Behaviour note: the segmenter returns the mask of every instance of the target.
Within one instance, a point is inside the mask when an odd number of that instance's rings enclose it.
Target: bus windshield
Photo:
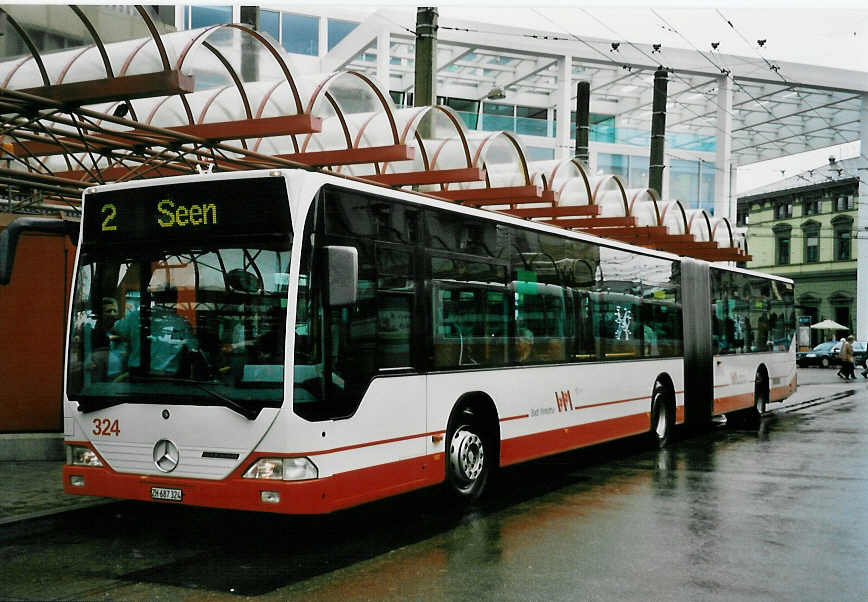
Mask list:
[[[292,235],[285,184],[281,177],[236,179],[201,179],[190,183],[164,184],[97,191],[85,197],[80,258],[73,299],[68,360],[68,395],[85,412],[125,402],[223,405],[252,419],[265,407],[280,407],[283,397],[285,335]]]
[[[257,413],[263,407],[282,404],[286,310],[289,275],[289,240],[279,246],[257,246],[161,251],[145,248],[132,255],[92,250],[82,254],[73,302],[73,320],[69,350],[69,395],[86,411],[124,402],[181,403],[226,405],[245,415]]]

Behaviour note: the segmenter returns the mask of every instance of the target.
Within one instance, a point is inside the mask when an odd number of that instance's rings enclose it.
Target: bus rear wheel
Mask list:
[[[449,488],[453,494],[462,499],[469,501],[476,500],[482,495],[489,477],[493,455],[488,439],[485,434],[474,421],[466,419],[471,417],[467,414],[462,414],[457,425],[449,434],[447,444],[446,464],[447,480]]]
[[[769,399],[769,391],[768,378],[763,369],[759,369],[757,373],[755,379],[754,408],[754,413],[757,420],[765,413],[767,404]]]
[[[674,404],[669,391],[666,386],[659,381],[656,381],[654,386],[652,394],[650,433],[653,441],[657,448],[662,448],[666,446],[670,443],[673,436],[674,424]]]

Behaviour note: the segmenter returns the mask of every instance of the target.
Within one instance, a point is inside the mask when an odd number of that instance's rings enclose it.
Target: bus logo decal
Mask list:
[[[169,440],[163,439],[156,443],[153,450],[153,458],[155,466],[162,472],[168,473],[174,470],[177,466],[180,460],[179,451],[176,445]]]
[[[567,411],[575,409],[574,408],[571,400],[571,396],[569,390],[557,392],[555,394],[559,412]]]

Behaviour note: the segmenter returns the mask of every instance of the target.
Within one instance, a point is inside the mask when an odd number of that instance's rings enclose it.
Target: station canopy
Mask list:
[[[396,108],[390,93],[413,88],[414,36],[378,12],[359,25],[321,61],[323,73],[305,73],[275,39],[241,24],[225,24],[190,30],[162,32],[146,7],[133,7],[140,24],[133,39],[119,39],[116,31],[99,31],[98,6],[51,6],[47,9],[79,22],[91,37],[87,44],[49,51],[39,46],[15,16],[20,7],[11,4],[0,9],[7,36],[18,36],[23,53],[0,61],[0,106],[4,118],[0,183],[5,187],[7,208],[12,211],[77,210],[82,189],[94,184],[191,173],[284,167],[317,168],[387,186],[417,190],[437,198],[713,261],[747,261],[729,221],[686,209],[676,200],[659,199],[653,190],[627,188],[617,175],[591,174],[579,160],[533,161],[520,138],[513,133],[469,130],[456,110],[448,106]],[[605,55],[608,42],[530,38],[515,44],[515,31],[479,33],[468,27],[440,27],[439,38],[438,86],[456,96],[483,99],[497,89],[550,107],[560,58],[572,56],[572,82],[590,80],[593,103],[617,104],[619,124],[648,130],[654,71],[660,67],[640,45],[626,45],[616,61]],[[766,159],[859,138],[860,92],[839,83],[840,73],[821,70],[804,84],[752,72],[733,79],[733,161]],[[670,50],[668,55],[678,66],[670,83],[667,123],[715,139],[719,74],[700,66],[698,53]],[[376,61],[377,40],[387,31],[389,59]],[[385,64],[389,87],[377,83]],[[806,75],[791,65],[788,72]]]

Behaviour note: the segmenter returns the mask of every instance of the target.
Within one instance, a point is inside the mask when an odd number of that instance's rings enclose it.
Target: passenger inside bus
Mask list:
[[[137,307],[130,308],[124,317],[116,321],[109,334],[110,346],[107,375],[111,378],[122,378],[128,375],[130,371],[145,369],[149,374],[177,375],[189,375],[193,355],[199,354],[199,344],[189,323],[181,316],[160,306],[151,306],[150,311],[150,366],[142,366],[141,339],[141,310]]]
[[[516,341],[515,356],[517,362],[522,363],[529,362],[531,359],[534,341],[534,336],[532,331],[526,327],[518,328],[518,335]]]
[[[118,318],[118,304],[115,298],[109,297],[103,297],[101,303],[101,308],[93,323],[85,323],[82,328],[82,336],[84,341],[85,355],[88,360],[85,369],[85,379],[88,384],[94,379],[101,380],[106,376],[110,343],[109,332]]]

